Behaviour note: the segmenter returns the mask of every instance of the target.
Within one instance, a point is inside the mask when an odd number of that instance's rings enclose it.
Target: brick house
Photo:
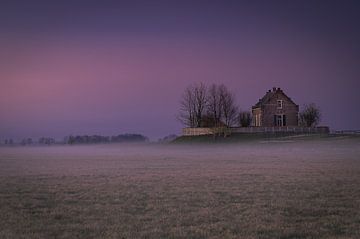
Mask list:
[[[298,120],[299,106],[292,101],[280,88],[273,88],[273,91],[269,90],[259,101],[257,104],[252,107],[252,126],[261,126],[265,127],[282,126],[298,126]]]

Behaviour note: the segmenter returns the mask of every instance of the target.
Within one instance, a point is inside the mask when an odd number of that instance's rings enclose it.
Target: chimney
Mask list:
[[[276,87],[273,87],[273,92],[277,91],[276,90]]]
[[[281,91],[281,88],[277,88],[278,91]]]

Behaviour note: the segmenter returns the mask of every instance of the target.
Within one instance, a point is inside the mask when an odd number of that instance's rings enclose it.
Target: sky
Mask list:
[[[91,134],[114,135],[125,133],[140,133],[155,139],[174,133],[180,135],[182,126],[176,118],[182,93],[189,84],[199,82],[225,84],[236,96],[237,103],[242,110],[249,110],[271,87],[281,87],[301,108],[304,104],[314,102],[319,106],[322,112],[322,125],[330,126],[331,130],[348,129],[360,129],[360,26],[360,1],[211,1],[92,1],[66,0],[62,1],[36,0],[32,1],[2,0],[0,4],[0,139],[49,136],[59,138],[72,134]]]

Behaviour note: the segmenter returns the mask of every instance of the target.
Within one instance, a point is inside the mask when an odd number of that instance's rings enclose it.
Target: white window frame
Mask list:
[[[276,117],[276,121],[275,126],[282,127],[286,126],[285,125],[284,117],[285,119],[285,114],[277,114]]]
[[[261,126],[261,112],[258,116],[258,126]]]
[[[277,109],[282,109],[283,107],[283,100],[277,100]],[[280,106],[279,104],[280,102]]]
[[[277,126],[282,127],[284,122],[283,121],[283,115],[277,115],[277,117],[276,122],[277,120],[276,124]]]
[[[256,114],[254,118],[255,118],[255,126],[261,126],[261,114]]]

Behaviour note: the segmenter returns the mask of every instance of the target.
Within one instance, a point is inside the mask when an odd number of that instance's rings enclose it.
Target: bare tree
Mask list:
[[[209,88],[208,92],[207,101],[207,113],[208,117],[212,118],[215,127],[218,127],[220,124],[222,117],[223,113],[222,104],[221,99],[222,101],[220,89],[218,85],[214,84],[212,84]]]
[[[304,109],[300,112],[299,116],[300,124],[301,125],[309,127],[313,127],[317,126],[321,119],[321,112],[319,108],[313,103],[308,104],[304,105]]]
[[[235,96],[229,91],[225,85],[220,85],[212,84],[208,90],[204,83],[200,83],[189,86],[185,89],[180,102],[180,111],[178,118],[183,124],[189,127],[202,127],[204,121],[211,119],[212,124],[215,127],[220,127],[223,122],[226,126],[230,127],[237,123],[238,117],[238,109],[235,103]],[[207,115],[204,115],[206,111]]]
[[[233,126],[236,123],[237,119],[238,109],[236,105],[235,104],[235,98],[233,94],[227,89],[225,85],[220,85],[219,87],[221,103],[222,107],[222,111],[224,123],[229,127]]]
[[[249,127],[251,123],[252,118],[251,117],[251,113],[248,111],[240,111],[238,118],[239,122],[238,121],[239,125],[239,126],[244,127]]]
[[[207,92],[206,87],[204,83],[198,83],[200,84],[196,84],[194,88],[195,104],[195,111],[196,125],[197,127],[201,127],[201,123],[204,112],[206,108],[207,100]]]
[[[206,86],[202,83],[191,85],[186,88],[182,96],[180,103],[180,112],[177,118],[185,125],[189,127],[200,127],[203,116],[205,111],[206,103]]]
[[[188,86],[185,90],[182,96],[182,98],[180,102],[180,112],[177,118],[186,126],[190,127],[194,127],[196,126],[195,117],[195,100],[193,86]]]

